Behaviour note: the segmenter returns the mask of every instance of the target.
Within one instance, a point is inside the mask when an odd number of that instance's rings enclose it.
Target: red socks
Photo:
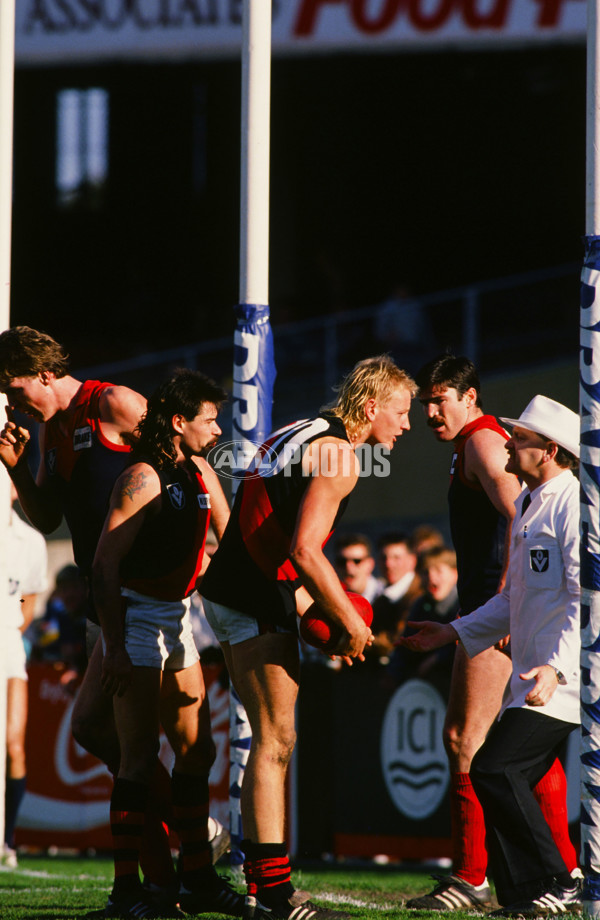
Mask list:
[[[476,796],[468,773],[453,773],[451,777],[450,802],[451,806],[451,828],[453,847],[453,873],[474,886],[480,885],[485,881],[487,868],[487,852],[485,844],[485,826],[482,808]]]
[[[578,866],[577,855],[569,835],[568,819],[566,799],[567,789],[566,777],[560,760],[557,758],[551,767],[534,788],[534,793],[551,831],[555,843],[558,848],[569,873]]]
[[[451,814],[453,849],[453,873],[473,885],[481,885],[485,880],[487,868],[487,853],[485,843],[485,827],[482,809],[477,799],[468,773],[451,774]],[[569,873],[578,865],[576,852],[569,835],[566,801],[566,778],[561,762],[557,758],[553,765],[536,786],[534,792]]]

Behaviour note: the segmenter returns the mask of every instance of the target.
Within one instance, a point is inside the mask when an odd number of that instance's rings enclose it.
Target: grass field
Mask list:
[[[0,869],[0,920],[73,920],[84,917],[87,912],[105,906],[112,878],[112,861],[107,858],[25,856],[20,858],[19,870]],[[428,874],[420,872],[407,872],[388,866],[366,868],[324,864],[295,870],[292,877],[296,887],[309,890],[316,901],[326,906],[342,902],[349,914],[368,920],[402,920],[409,917],[416,920],[432,917],[465,920],[469,914],[406,911],[401,907],[406,898],[428,889],[430,882]],[[203,917],[221,917],[204,913]]]
[[[25,856],[20,858],[19,870],[13,871],[0,867],[0,920],[76,920],[105,905],[112,878],[112,861],[108,858]],[[475,915],[461,912],[406,911],[402,905],[407,898],[430,889],[431,881],[427,872],[418,871],[408,872],[401,867],[387,866],[345,866],[341,864],[312,864],[293,872],[293,880],[297,888],[309,890],[314,900],[324,906],[338,905],[355,917],[369,920],[425,920],[467,920]],[[563,920],[575,919],[575,915],[561,914]],[[224,915],[202,914],[206,918],[220,918]],[[226,868],[219,870],[227,875]]]

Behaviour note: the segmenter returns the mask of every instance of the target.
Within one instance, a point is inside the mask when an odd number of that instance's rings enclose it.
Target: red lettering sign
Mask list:
[[[424,8],[424,0],[408,0],[408,8],[410,21],[415,27],[421,31],[431,31],[440,28],[446,21],[450,15],[455,5],[455,0],[438,0],[438,7],[429,13]]]
[[[477,7],[478,0],[462,0],[463,8],[463,17],[467,26],[474,29],[485,28],[502,28],[506,24],[509,0],[495,0],[495,2],[487,13],[481,13]]]
[[[559,23],[560,15],[563,5],[567,0],[536,0],[540,7],[539,16],[536,24],[541,27],[556,27]]]
[[[510,0],[436,0],[379,0],[379,4],[373,4],[372,0],[302,0],[294,30],[295,36],[310,36],[316,32],[318,16],[327,6],[344,4],[350,21],[362,34],[377,35],[391,28],[401,15],[405,16],[411,26],[421,32],[431,32],[444,26],[453,13],[460,15],[467,27],[474,30],[503,28],[507,22]],[[556,27],[562,7],[568,0],[534,0],[541,6],[537,25],[544,27]]]
[[[400,8],[403,4],[403,0],[383,0],[379,14],[375,15],[369,15],[368,10],[369,4],[368,0],[350,0],[351,4],[351,13],[352,19],[358,28],[363,32],[369,34],[376,34],[385,30],[393,23],[397,16]]]
[[[315,28],[315,23],[320,7],[329,4],[336,4],[345,3],[347,0],[303,0],[293,32],[297,36],[307,36],[312,34]]]

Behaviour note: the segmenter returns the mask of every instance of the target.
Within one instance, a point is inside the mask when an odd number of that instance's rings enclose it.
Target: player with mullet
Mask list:
[[[189,914],[212,912],[241,916],[244,900],[214,870],[209,839],[209,771],[215,757],[206,692],[191,625],[189,599],[205,566],[204,547],[210,521],[218,539],[223,534],[230,510],[216,475],[204,457],[222,433],[216,419],[226,392],[199,372],[181,370],[164,382],[150,398],[132,454],[132,463],[115,483],[108,514],[93,563],[93,586],[105,650],[102,668],[102,689],[112,697],[121,758],[111,800],[111,827],[114,844],[115,880],[104,916],[150,918],[165,917],[165,911],[140,884],[138,865],[146,805],[158,759],[161,724],[176,756],[171,779],[174,823],[180,837],[179,882],[168,916],[180,916],[176,902]]]
[[[247,471],[240,484],[227,528],[202,584],[206,615],[222,646],[231,679],[246,710],[252,731],[252,743],[242,789],[241,812],[246,839],[242,843],[248,892],[245,914],[246,920],[340,920],[348,915],[340,911],[320,908],[310,901],[308,893],[295,890],[290,880],[290,866],[285,843],[285,777],[295,742],[295,706],[299,679],[298,618],[315,600],[323,613],[340,631],[341,637],[333,652],[350,662],[361,658],[373,635],[349,599],[322,548],[340,518],[360,473],[355,450],[361,445],[383,445],[391,450],[397,438],[410,428],[409,410],[416,388],[413,380],[385,355],[360,361],[343,382],[334,406],[314,418],[289,425],[272,434],[258,452],[259,461]]]

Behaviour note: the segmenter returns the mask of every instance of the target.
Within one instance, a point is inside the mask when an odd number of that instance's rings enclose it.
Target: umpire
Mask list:
[[[491,867],[501,908],[493,916],[506,917],[535,917],[581,911],[580,887],[569,874],[533,793],[533,787],[550,767],[566,738],[579,724],[579,484],[573,472],[579,465],[579,417],[564,406],[544,396],[535,396],[518,419],[501,419],[514,430],[506,445],[509,456],[505,469],[520,476],[527,487],[516,500],[516,516],[513,524],[508,575],[505,588],[470,616],[446,625],[426,623],[416,635],[399,641],[417,651],[428,651],[459,638],[470,658],[511,634],[512,673],[499,719],[471,765],[471,779],[484,810]]]

